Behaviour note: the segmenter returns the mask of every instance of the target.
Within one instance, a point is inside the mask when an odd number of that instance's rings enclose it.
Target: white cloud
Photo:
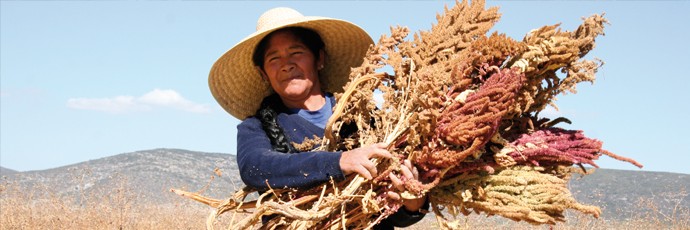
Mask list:
[[[200,113],[205,113],[210,111],[209,106],[195,103],[183,98],[180,94],[173,90],[165,90],[155,89],[152,91],[147,93],[139,98],[137,99],[142,103],[165,107],[169,107],[189,112]]]
[[[151,108],[149,106],[137,103],[135,98],[131,96],[117,96],[112,98],[72,98],[68,100],[67,105],[69,108],[87,110],[92,110],[117,113],[132,111],[150,110]]]
[[[105,112],[118,113],[138,111],[149,111],[158,108],[169,108],[196,113],[206,113],[211,111],[208,105],[198,104],[188,100],[183,97],[177,92],[173,90],[167,90],[155,89],[139,97],[129,96],[125,95],[108,98],[72,98],[67,101],[67,107],[76,109],[102,111]]]

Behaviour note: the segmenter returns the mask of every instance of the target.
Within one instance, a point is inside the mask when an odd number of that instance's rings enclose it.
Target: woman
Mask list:
[[[318,17],[305,17],[290,8],[275,8],[264,13],[259,19],[256,32],[245,39],[227,52],[213,66],[209,80],[212,92],[218,101],[229,113],[243,121],[238,127],[238,147],[237,158],[242,180],[249,186],[262,190],[270,188],[308,188],[328,181],[332,178],[336,180],[343,180],[347,175],[355,173],[371,180],[378,173],[371,158],[390,158],[391,154],[386,149],[384,144],[376,144],[342,152],[330,152],[320,151],[298,152],[290,143],[318,136],[323,137],[326,123],[331,115],[335,100],[330,92],[341,90],[348,77],[349,69],[360,64],[369,45],[373,43],[370,37],[358,26],[342,20]],[[425,198],[403,201],[404,208],[377,226],[381,229],[411,225],[423,217],[419,210],[428,206]],[[406,161],[402,171],[405,178],[416,178],[416,170]],[[402,187],[401,179],[392,174],[391,179],[396,187]],[[391,197],[399,199],[399,195],[392,192]]]

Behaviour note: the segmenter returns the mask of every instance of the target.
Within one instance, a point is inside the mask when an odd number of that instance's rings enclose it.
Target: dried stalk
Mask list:
[[[566,185],[575,166],[587,164],[597,167],[594,161],[603,154],[642,167],[636,161],[602,150],[602,142],[585,137],[582,131],[565,130],[555,127],[559,122],[571,122],[566,118],[548,119],[537,116],[548,105],[554,106],[557,94],[576,93],[575,86],[581,82],[593,82],[601,61],[582,59],[594,46],[595,38],[602,34],[606,21],[601,14],[586,18],[575,32],[563,31],[557,25],[545,26],[529,33],[519,42],[498,33],[486,35],[500,17],[497,7],[485,9],[484,1],[457,2],[453,8],[446,7],[430,30],[417,32],[412,40],[406,40],[409,30],[403,27],[392,27],[390,36],[383,36],[367,53],[361,66],[353,69],[344,92],[335,95],[338,101],[321,140],[320,150],[344,151],[375,143],[386,143],[395,157],[390,160],[372,159],[383,176],[369,181],[357,175],[340,182],[330,181],[316,188],[305,190],[272,190],[261,195],[258,200],[246,202],[244,191],[225,201],[206,198],[198,194],[175,192],[218,209],[212,219],[226,211],[241,212],[252,206],[251,215],[232,225],[233,228],[249,228],[257,224],[261,216],[279,214],[266,224],[265,228],[310,229],[368,229],[399,209],[402,201],[386,198],[391,183],[386,174],[399,172],[401,160],[410,159],[420,170],[421,178],[405,180],[405,197],[428,196],[441,227],[453,229],[461,224],[442,215],[441,209],[446,209],[453,215],[468,215],[473,212],[502,216],[517,221],[524,221],[534,224],[553,224],[564,220],[563,214],[568,208],[598,217],[601,211],[597,207],[580,204],[571,195]],[[346,125],[357,125],[357,132],[350,136],[339,136],[340,129]],[[385,66],[392,67],[394,74],[375,72]],[[300,149],[312,147],[315,140],[305,140]],[[374,98],[380,94],[384,101],[378,105]]]

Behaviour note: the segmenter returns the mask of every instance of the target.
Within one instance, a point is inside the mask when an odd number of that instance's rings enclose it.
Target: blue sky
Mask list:
[[[263,11],[278,6],[292,7],[306,15],[340,18],[359,24],[376,40],[394,25],[408,26],[413,31],[428,30],[445,5],[453,5],[454,1],[303,1],[297,2],[201,1],[2,1],[0,7],[0,166],[22,171],[48,169],[128,152],[157,148],[179,148],[197,151],[234,153],[237,120],[222,110],[211,96],[207,83],[209,68],[219,56],[255,29],[256,20]],[[690,61],[689,1],[488,1],[487,6],[499,6],[503,17],[493,29],[519,40],[529,31],[545,25],[561,23],[564,30],[575,30],[583,17],[603,12],[610,23],[587,58],[600,58],[606,63],[599,71],[595,84],[584,83],[578,86],[578,93],[560,96],[557,104],[560,110],[548,114],[569,117],[574,123],[563,128],[583,130],[587,136],[604,141],[604,149],[638,160],[646,166],[641,170],[690,173],[689,121],[690,113],[690,81],[685,69]],[[637,170],[634,166],[603,157],[597,163],[604,168]]]

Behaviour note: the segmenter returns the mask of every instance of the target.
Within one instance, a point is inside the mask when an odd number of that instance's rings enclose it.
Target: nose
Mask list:
[[[290,63],[289,64],[283,65],[283,71],[288,72],[294,69],[295,68],[294,64]]]
[[[290,59],[286,59],[283,63],[281,67],[281,70],[284,72],[288,72],[292,71],[295,67],[295,64]]]

